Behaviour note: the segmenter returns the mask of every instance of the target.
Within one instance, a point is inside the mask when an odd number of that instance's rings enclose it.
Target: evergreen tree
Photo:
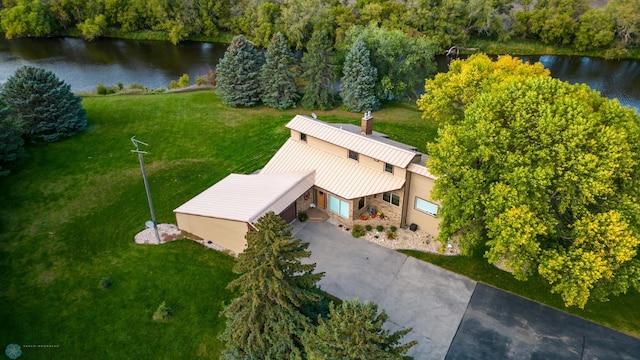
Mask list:
[[[266,52],[266,61],[261,70],[261,83],[262,89],[261,100],[267,105],[274,108],[281,109],[291,108],[296,106],[296,102],[299,97],[295,81],[296,75],[295,67],[296,69],[297,62],[288,46],[284,37],[281,33],[276,33],[272,38]]]
[[[306,83],[301,103],[305,108],[327,110],[331,108],[334,100],[333,84],[335,83],[336,75],[335,54],[327,30],[314,31],[311,39],[307,45],[308,52],[303,56],[302,61],[303,72],[302,77]]]
[[[16,122],[8,115],[9,111],[0,102],[0,176],[5,176],[10,172],[6,168],[6,166],[16,162],[26,156],[23,145],[24,145],[20,128]]]
[[[253,106],[260,102],[260,70],[262,63],[262,55],[241,35],[234,37],[225,54],[216,67],[217,75],[216,91],[225,104],[233,107],[242,106]]]
[[[370,53],[362,39],[358,38],[354,43],[346,57],[341,82],[341,95],[344,105],[348,111],[355,112],[363,112],[377,110],[380,104],[375,94],[375,89],[377,78],[377,70],[370,64]]]
[[[308,244],[292,237],[288,225],[276,214],[269,212],[259,219],[255,225],[257,231],[249,232],[246,236],[248,247],[239,257],[233,271],[241,276],[230,283],[228,288],[238,290],[239,296],[221,312],[226,318],[226,329],[220,338],[227,344],[223,356],[228,359],[299,359],[303,357],[304,351],[301,338],[311,325],[310,319],[301,313],[307,305],[320,302],[316,284],[324,274],[314,274],[315,264],[302,264],[300,259],[309,257]]]
[[[377,304],[370,302],[361,303],[357,299],[345,301],[336,307],[332,302],[330,306],[330,313],[327,319],[319,318],[319,323],[314,332],[307,333],[305,337],[305,346],[310,360],[319,359],[351,359],[355,360],[364,359],[402,359],[408,350],[418,342],[414,341],[404,344],[400,344],[400,340],[412,329],[406,329],[391,333],[383,328],[387,316],[385,312],[378,313]]]
[[[80,97],[76,96],[71,92],[70,87],[61,80],[52,72],[45,69],[28,66],[22,66],[7,80],[0,91],[0,97],[20,122],[27,137],[32,140],[56,141],[62,138],[72,136],[76,133],[83,130],[87,125],[86,112],[82,107]]]

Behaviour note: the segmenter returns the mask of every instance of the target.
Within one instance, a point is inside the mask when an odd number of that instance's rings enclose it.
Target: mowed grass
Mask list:
[[[211,91],[159,95],[86,97],[82,103],[88,113],[89,128],[82,134],[58,143],[28,147],[29,159],[9,176],[0,179],[0,347],[14,342],[23,346],[23,358],[72,359],[83,358],[142,359],[218,358],[222,345],[217,338],[224,328],[224,320],[218,316],[223,304],[234,297],[225,287],[235,276],[231,270],[235,260],[227,255],[203,248],[195,242],[182,240],[159,246],[134,244],[133,237],[150,217],[137,156],[131,152],[131,135],[147,143],[145,161],[158,222],[175,222],[172,210],[232,172],[250,173],[263,166],[288,137],[288,131],[284,126],[296,113],[311,113],[302,109],[278,111],[263,107],[236,109],[225,107]],[[395,139],[410,141],[421,147],[435,135],[435,127],[424,124],[415,108],[400,104],[391,104],[376,114],[377,130],[393,133]],[[361,115],[336,110],[316,113],[327,121],[358,123]],[[151,321],[153,313],[163,300],[173,309],[174,317],[168,324]],[[114,285],[108,289],[99,288],[102,277],[110,278]],[[23,345],[51,345],[56,347],[32,348]]]

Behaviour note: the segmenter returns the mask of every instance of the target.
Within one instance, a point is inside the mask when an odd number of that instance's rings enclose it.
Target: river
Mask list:
[[[28,38],[7,40],[0,38],[0,83],[5,81],[20,65],[33,65],[51,70],[60,78],[70,85],[74,92],[92,92],[98,83],[110,86],[121,82],[126,86],[132,83],[139,83],[151,88],[168,87],[170,80],[176,80],[184,73],[188,73],[193,83],[196,76],[206,74],[209,70],[214,68],[226,49],[224,44],[193,42],[185,42],[175,46],[168,42],[152,41],[141,41],[105,38],[89,42],[75,38],[51,38],[37,39]],[[616,98],[624,105],[640,110],[640,60],[608,60],[596,58],[568,56],[523,56],[523,60],[532,62],[539,61],[551,71],[552,76],[573,83],[585,83],[609,98]],[[438,57],[440,71],[446,71],[448,58]]]

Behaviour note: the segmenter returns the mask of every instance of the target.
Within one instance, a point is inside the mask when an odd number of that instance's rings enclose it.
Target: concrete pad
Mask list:
[[[586,320],[483,284],[478,283],[458,331],[445,359],[602,359],[640,359],[640,340]]]
[[[407,353],[417,359],[444,359],[475,287],[475,282],[456,274],[364,240],[354,238],[348,233],[328,223],[304,223],[294,225],[294,236],[310,243],[311,261],[317,264],[316,272],[325,272],[325,277],[318,283],[323,290],[341,299],[358,298],[362,301],[370,300],[376,303],[389,314],[388,329],[394,331],[410,327],[414,328],[403,340],[418,340],[418,344]]]

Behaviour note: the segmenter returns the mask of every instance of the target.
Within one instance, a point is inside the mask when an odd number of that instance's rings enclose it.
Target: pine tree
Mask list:
[[[296,102],[299,97],[297,87],[295,82],[297,61],[288,46],[284,37],[280,32],[273,35],[266,52],[266,61],[261,70],[261,77],[262,93],[261,98],[264,104],[274,108],[281,109],[291,108],[296,106]]]
[[[24,150],[24,142],[21,136],[22,133],[19,126],[9,115],[9,111],[0,102],[0,176],[6,176],[10,171],[6,169],[7,165],[10,165],[27,156]]]
[[[333,87],[336,77],[335,52],[333,48],[327,30],[314,31],[311,39],[307,45],[308,52],[302,57],[302,66],[304,70],[302,77],[306,84],[303,97],[300,103],[305,107],[311,109],[316,109],[327,110],[331,108],[334,100],[334,94]]]
[[[355,112],[363,112],[377,110],[380,104],[375,94],[375,89],[377,77],[377,69],[370,64],[370,53],[362,39],[358,38],[354,43],[346,57],[343,69],[343,76],[341,80],[341,95],[344,105],[348,111]]]
[[[69,86],[62,81],[52,72],[45,69],[28,66],[22,66],[7,80],[0,91],[0,97],[23,127],[24,133],[28,138],[34,141],[42,140],[51,142],[74,135],[85,128],[87,124],[86,113],[81,104],[81,98],[72,93]]]
[[[260,70],[262,63],[262,55],[241,35],[234,37],[224,56],[219,62],[216,68],[217,73],[216,84],[216,92],[222,99],[225,104],[235,107],[240,106],[253,106],[260,102]]]
[[[400,339],[412,330],[406,329],[392,333],[382,328],[388,317],[384,311],[378,313],[377,304],[370,302],[361,303],[356,299],[345,301],[336,307],[332,302],[330,306],[330,312],[327,320],[319,318],[319,323],[314,332],[308,332],[305,336],[304,340],[309,360],[322,359],[402,359],[408,350],[418,342],[412,341],[405,344],[400,344]]]
[[[321,301],[315,285],[324,274],[314,274],[315,264],[302,264],[300,259],[309,257],[308,244],[292,237],[288,225],[276,214],[269,212],[259,219],[255,225],[257,231],[249,232],[246,236],[248,247],[239,257],[233,271],[241,276],[230,283],[228,288],[237,290],[240,296],[232,301],[221,313],[227,318],[225,331],[220,338],[227,344],[223,356],[228,359],[299,359],[303,357],[304,351],[301,339],[311,324],[311,320],[302,313],[307,305]]]

